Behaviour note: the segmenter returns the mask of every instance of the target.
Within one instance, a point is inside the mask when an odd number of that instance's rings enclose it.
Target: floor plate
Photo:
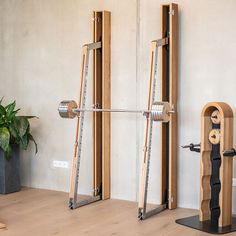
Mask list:
[[[232,224],[231,226],[223,227],[218,227],[217,225],[213,224],[209,221],[200,222],[199,220],[199,216],[197,215],[195,216],[193,216],[176,220],[176,223],[192,228],[198,230],[212,234],[224,234],[236,231],[236,217],[232,217]]]

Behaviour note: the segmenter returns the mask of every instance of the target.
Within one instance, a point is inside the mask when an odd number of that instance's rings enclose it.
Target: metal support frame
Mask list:
[[[110,112],[120,112],[141,113],[146,116],[146,122],[144,152],[144,160],[142,170],[142,175],[140,184],[141,188],[139,202],[139,218],[144,219],[161,211],[167,208],[172,209],[176,208],[176,153],[177,131],[177,63],[178,17],[178,7],[176,4],[162,5],[162,38],[151,42],[151,53],[150,76],[148,103],[147,109],[140,110],[110,109],[110,13],[105,11],[103,12],[94,12],[93,17],[93,39],[94,43],[84,45],[82,51],[82,64],[81,75],[80,94],[78,103],[71,101],[63,101],[60,105],[58,110],[62,118],[72,118],[77,117],[77,123],[73,162],[72,163],[72,172],[69,199],[69,207],[73,209],[101,199],[109,199],[110,193]],[[83,124],[85,112],[93,112],[93,196],[80,201],[77,200],[79,174],[81,154],[83,131]],[[148,183],[149,166],[151,151],[153,121],[162,121],[162,132],[161,136],[162,144],[162,154],[161,158],[162,162],[161,179],[161,196],[166,196],[162,200],[161,205],[150,211],[146,211]],[[89,56],[89,51],[93,51],[93,108],[89,109],[85,107],[86,101],[87,83]],[[161,79],[162,85],[161,90],[162,102],[155,102],[157,71],[158,48],[162,48],[161,54],[162,66],[161,65],[162,73]]]

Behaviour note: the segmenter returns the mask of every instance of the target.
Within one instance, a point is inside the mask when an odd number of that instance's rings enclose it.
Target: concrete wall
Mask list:
[[[160,4],[169,2],[157,0],[134,0],[126,1],[116,0],[110,1],[80,0],[1,0],[0,5],[0,95],[5,96],[5,103],[15,99],[23,114],[36,115],[41,119],[31,121],[32,132],[39,144],[39,153],[34,157],[34,147],[30,144],[30,149],[21,153],[22,162],[22,183],[27,186],[65,191],[69,190],[70,169],[59,169],[52,166],[53,160],[59,160],[68,161],[70,166],[73,152],[75,121],[60,119],[57,113],[57,107],[59,102],[64,99],[76,99],[79,91],[79,84],[81,45],[92,40],[92,27],[91,14],[92,10],[108,10],[112,12],[112,63],[111,67],[112,85],[112,108],[142,108],[146,107],[150,41],[160,37]],[[179,54],[179,144],[196,143],[200,141],[200,112],[205,103],[209,101],[227,101],[235,110],[236,106],[235,92],[236,56],[236,32],[234,24],[236,17],[234,13],[236,2],[232,0],[225,2],[221,0],[201,0],[197,1],[189,0],[175,0],[179,5],[179,23],[180,31]],[[137,200],[140,161],[142,154],[144,119],[140,116],[125,114],[112,114],[112,161],[111,165],[112,181],[112,197],[130,200]],[[178,153],[178,202],[181,207],[199,208],[199,155],[179,148]],[[91,115],[87,115],[86,130],[85,149],[82,162],[80,193],[91,193],[91,184],[92,178],[88,171],[91,167]],[[151,162],[151,173],[149,197],[149,201],[158,202],[159,185],[158,136],[159,124],[155,124],[154,142],[156,143]],[[236,201],[236,192],[233,197]],[[90,99],[87,104],[92,104]]]

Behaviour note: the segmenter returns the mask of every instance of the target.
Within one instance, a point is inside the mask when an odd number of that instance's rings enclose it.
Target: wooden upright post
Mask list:
[[[161,12],[161,18],[162,26],[161,30],[162,38],[169,37],[169,44],[163,47],[161,53],[161,101],[168,101],[174,107],[175,113],[170,116],[170,121],[167,123],[162,123],[161,126],[161,167],[160,171],[161,175],[161,204],[168,202],[168,208],[173,209],[177,207],[177,111],[177,93],[178,71],[178,4],[171,4],[167,5],[162,5]]]
[[[160,195],[161,203],[159,207],[147,211],[147,196],[148,188],[149,166],[150,161],[153,121],[151,117],[147,117],[145,130],[144,153],[141,166],[140,186],[139,193],[138,216],[140,219],[144,219],[158,213],[166,208],[173,209],[177,207],[177,159],[177,91],[178,69],[178,4],[170,4],[168,5],[162,5],[161,10],[161,20],[162,24],[161,33],[161,39],[152,41],[150,61],[150,71],[148,103],[147,109],[150,110],[155,102],[155,97],[156,85],[158,66],[158,48],[161,48],[161,102],[166,102],[171,108],[173,114],[168,113],[167,115],[171,119],[164,121],[162,119],[161,130],[161,141],[160,160],[161,164],[160,175],[160,183],[161,191]]]
[[[102,48],[94,50],[93,67],[93,103],[96,108],[103,108],[110,109],[110,55],[111,21],[111,13],[107,11],[96,11],[92,13],[94,22],[93,27],[93,42],[102,41]],[[93,117],[93,156],[94,158],[93,173],[94,179],[93,177],[94,196],[102,194],[102,199],[106,199],[110,198],[110,113],[104,113],[94,112]]]

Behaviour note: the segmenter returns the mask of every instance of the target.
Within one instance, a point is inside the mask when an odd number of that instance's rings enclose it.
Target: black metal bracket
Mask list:
[[[223,156],[230,157],[234,157],[236,154],[236,150],[233,148],[229,150],[225,150],[223,153]]]
[[[201,149],[200,151],[200,144],[196,144],[190,143],[189,145],[181,146],[183,148],[189,148],[191,152],[192,151],[200,153]]]

